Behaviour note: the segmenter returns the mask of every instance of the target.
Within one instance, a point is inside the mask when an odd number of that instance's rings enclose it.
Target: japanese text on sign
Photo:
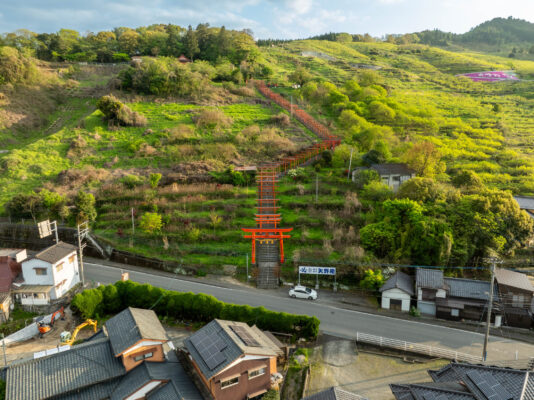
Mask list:
[[[299,273],[306,274],[327,275],[336,275],[336,268],[330,267],[324,267],[304,266],[299,266]]]

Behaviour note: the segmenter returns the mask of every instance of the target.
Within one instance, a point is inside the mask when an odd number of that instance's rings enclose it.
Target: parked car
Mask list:
[[[293,298],[302,298],[306,299],[313,300],[317,299],[317,292],[314,290],[310,288],[303,286],[298,285],[293,287],[289,290],[289,296]]]

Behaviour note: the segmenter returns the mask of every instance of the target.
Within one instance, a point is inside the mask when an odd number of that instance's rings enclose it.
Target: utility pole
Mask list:
[[[495,266],[498,261],[496,258],[491,258],[487,260],[491,262],[491,280],[490,285],[489,302],[488,306],[487,315],[486,329],[484,341],[482,357],[484,362],[487,360],[487,349],[489,338],[491,318],[492,307],[494,290],[494,284]]]
[[[351,148],[350,160],[349,163],[348,174],[347,178],[350,182],[351,168],[353,153],[353,148]]]
[[[89,229],[88,220],[77,225],[77,229],[78,247],[80,259],[80,270],[82,285],[83,288],[85,284],[83,265],[83,250],[86,246],[86,244],[83,240],[89,232]]]
[[[248,284],[249,280],[249,274],[248,270],[249,272],[248,266],[249,262],[248,264],[248,253],[246,253],[246,269],[247,281]]]
[[[315,201],[317,205],[318,202],[318,173],[316,173],[316,186],[315,190],[316,192]]]
[[[132,230],[132,237],[133,237],[135,233],[135,229],[134,214],[134,210],[135,209],[131,208],[131,214]]]
[[[7,366],[7,360],[6,356],[5,341],[4,334],[2,333],[1,335],[3,351],[4,362],[4,366]]]

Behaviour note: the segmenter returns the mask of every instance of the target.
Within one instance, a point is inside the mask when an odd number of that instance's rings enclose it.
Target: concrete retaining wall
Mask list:
[[[10,335],[5,338],[5,345],[7,346],[28,340],[38,335],[39,331],[36,322],[33,323],[18,331]],[[52,314],[48,314],[42,319],[45,323],[49,323],[51,320]]]

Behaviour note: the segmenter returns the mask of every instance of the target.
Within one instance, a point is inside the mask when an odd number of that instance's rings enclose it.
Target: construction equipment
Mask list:
[[[81,329],[82,329],[87,326],[92,326],[95,333],[96,333],[97,329],[97,321],[91,319],[87,319],[86,321],[76,327],[71,336],[71,332],[65,331],[60,334],[61,344],[62,345],[72,345],[76,340],[77,335]]]
[[[46,333],[50,332],[54,324],[54,323],[58,316],[60,316],[63,321],[65,316],[64,309],[64,307],[61,307],[61,308],[54,312],[51,317],[51,321],[48,323],[46,323],[42,321],[38,321],[37,324],[39,332],[39,337],[42,338]]]

